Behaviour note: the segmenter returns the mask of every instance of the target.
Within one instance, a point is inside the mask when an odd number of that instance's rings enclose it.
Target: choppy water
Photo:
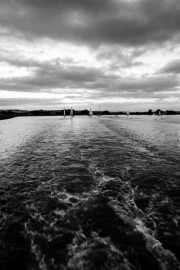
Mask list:
[[[51,270],[57,269],[80,270],[112,269],[117,270],[151,270],[162,269],[174,270],[179,269],[180,261],[180,138],[180,116],[164,116],[160,117],[136,116],[127,117],[74,117],[74,119],[57,117],[22,117],[0,121],[0,269],[7,270],[25,269],[32,270],[36,269]]]

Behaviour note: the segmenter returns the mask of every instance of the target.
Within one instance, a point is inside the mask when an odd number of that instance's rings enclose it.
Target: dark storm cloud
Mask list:
[[[112,46],[108,46],[104,47],[100,47],[97,53],[97,59],[101,61],[108,61],[110,70],[117,70],[120,68],[127,68],[135,66],[138,66],[144,64],[141,62],[136,60],[136,58],[144,53],[144,49],[137,48],[131,49],[131,51],[127,53],[125,49],[120,46],[114,46],[113,50],[112,51]]]
[[[72,95],[72,100],[77,97],[71,94],[74,90],[76,94],[82,93],[82,97],[90,98],[95,97],[100,97],[98,98],[107,97],[111,98],[114,97],[119,97],[123,94],[129,95],[130,92],[131,97],[144,97],[153,92],[173,91],[179,85],[179,81],[177,75],[168,75],[160,74],[152,76],[146,76],[139,78],[124,77],[109,73],[108,74],[102,69],[94,68],[90,68],[83,66],[63,66],[56,61],[39,63],[33,60],[31,63],[29,60],[29,66],[33,70],[31,74],[27,76],[15,78],[5,78],[0,80],[0,89],[10,91],[35,92],[44,93],[42,92],[56,93],[57,90],[64,94],[68,93]],[[19,63],[18,60],[13,60],[13,64],[23,65],[23,61]]]
[[[169,73],[180,74],[180,59],[176,59],[178,60],[173,60],[171,61],[163,67],[160,71],[160,73]]]
[[[22,35],[26,38],[31,39],[45,37],[66,41],[89,44],[106,44],[106,43],[135,45],[160,42],[168,40],[179,34],[180,26],[180,0],[138,0],[134,1],[112,0],[55,0],[51,1],[47,0],[0,0],[1,9],[0,10],[0,25],[11,31],[11,34]]]
[[[88,68],[84,66],[72,66],[64,67],[60,64],[53,62],[52,63],[48,62],[44,62],[40,63],[35,61],[20,61],[16,59],[11,60],[7,62],[14,65],[24,67],[31,67],[32,71],[31,75],[12,78],[2,78],[0,81],[0,89],[4,90],[17,91],[38,92],[49,91],[54,88],[64,89],[66,88],[71,89],[86,88],[87,85],[91,83],[98,82],[98,80],[106,80],[109,76],[104,75],[102,71],[98,69],[94,68]],[[112,79],[117,77],[112,75],[110,78]]]
[[[138,91],[143,93],[152,92],[158,92],[165,91],[169,90],[170,92],[172,90],[179,85],[179,81],[177,77],[175,76],[157,76],[144,77],[135,79],[136,78],[127,78],[117,83],[116,88],[116,89],[124,91],[129,91],[137,93]]]
[[[179,80],[176,75],[165,75],[161,74],[163,75],[148,76],[139,78],[135,78],[127,77],[126,78],[122,77],[116,75],[116,79],[115,79],[109,75],[97,81],[89,83],[88,86],[89,89],[99,90],[99,95],[102,97],[107,96],[112,97],[119,96],[123,94],[128,95],[126,96],[131,95],[131,97],[135,97],[138,95],[142,97],[144,97],[148,95],[152,95],[155,92],[174,91],[179,84]]]
[[[0,63],[6,63],[19,68],[22,67],[24,67],[31,68],[40,66],[41,64],[36,61],[32,59],[17,59],[17,58],[13,56],[9,57],[6,57],[0,56]]]

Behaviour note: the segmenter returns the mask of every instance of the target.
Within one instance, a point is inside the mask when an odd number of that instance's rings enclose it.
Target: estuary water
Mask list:
[[[115,117],[103,116],[63,118],[59,116],[53,117],[21,117],[0,121],[0,270],[33,270],[37,269],[48,270],[105,270],[178,270],[180,265],[180,116],[128,116]]]

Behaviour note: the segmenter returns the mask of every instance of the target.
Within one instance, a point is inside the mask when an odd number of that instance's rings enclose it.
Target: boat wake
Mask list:
[[[144,142],[139,140],[140,147],[138,147],[138,138],[126,129],[111,128],[112,124],[109,120],[105,123],[97,117],[83,123],[82,119],[75,118],[71,121],[57,121],[57,126],[50,124],[24,144],[6,163],[2,162],[1,180],[0,215],[0,243],[1,247],[0,256],[1,269],[43,269],[52,270],[56,269],[79,270],[113,269],[130,270],[178,270],[180,266],[178,260],[179,214],[179,175],[176,166],[176,159],[171,158],[171,165],[156,151],[157,147],[148,146],[147,151]],[[94,124],[98,121],[98,132],[94,131]],[[74,121],[78,121],[79,125],[74,125]]]

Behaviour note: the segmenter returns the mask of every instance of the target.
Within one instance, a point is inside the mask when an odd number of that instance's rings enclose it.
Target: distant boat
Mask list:
[[[64,118],[66,116],[65,111],[65,107],[64,110]]]
[[[73,117],[74,116],[72,107],[71,106],[70,116]]]
[[[100,104],[99,106],[99,112],[98,116],[102,116]]]
[[[93,113],[90,107],[89,117],[90,115],[90,117],[93,116]]]
[[[126,115],[129,116],[129,112],[128,109]]]

